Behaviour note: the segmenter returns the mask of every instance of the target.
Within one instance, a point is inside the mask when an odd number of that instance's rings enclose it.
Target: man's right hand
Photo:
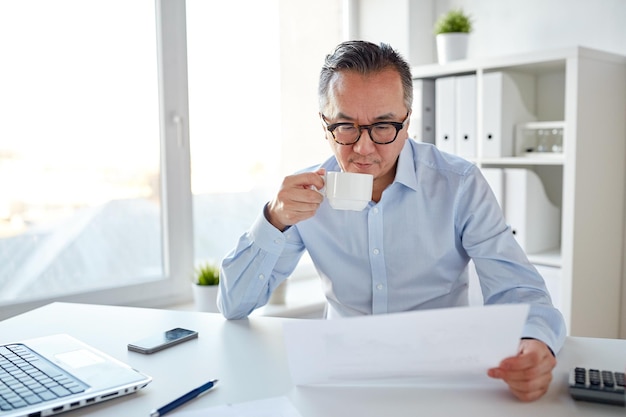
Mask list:
[[[273,226],[282,231],[288,227],[301,221],[312,217],[316,212],[324,198],[322,194],[317,191],[324,187],[324,182],[323,177],[325,173],[324,168],[317,171],[288,176],[284,179],[280,189],[275,197],[267,206],[265,214],[266,218]]]

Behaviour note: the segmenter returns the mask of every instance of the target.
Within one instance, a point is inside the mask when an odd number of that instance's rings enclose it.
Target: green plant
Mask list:
[[[196,267],[195,272],[195,283],[198,285],[204,285],[208,286],[213,285],[219,285],[219,268],[217,265],[213,264],[207,262]]]
[[[450,33],[470,33],[472,30],[472,20],[470,16],[464,13],[462,9],[452,9],[440,16],[435,25],[434,30],[435,34]]]

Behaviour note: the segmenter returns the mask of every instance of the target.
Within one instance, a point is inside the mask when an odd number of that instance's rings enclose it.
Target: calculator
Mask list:
[[[569,391],[571,396],[576,400],[595,402],[624,406],[626,405],[625,376],[625,372],[619,372],[579,367],[577,367],[571,370],[569,381]]]

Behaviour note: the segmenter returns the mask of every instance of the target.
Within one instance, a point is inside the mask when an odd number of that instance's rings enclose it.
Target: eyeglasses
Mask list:
[[[331,133],[335,142],[342,145],[350,145],[354,144],[360,139],[362,130],[367,129],[370,139],[377,144],[389,144],[395,141],[399,132],[404,126],[409,116],[409,111],[405,118],[402,122],[378,122],[368,125],[359,125],[355,123],[343,122],[339,123],[329,124],[324,115],[321,115],[322,119],[326,125],[326,129]]]

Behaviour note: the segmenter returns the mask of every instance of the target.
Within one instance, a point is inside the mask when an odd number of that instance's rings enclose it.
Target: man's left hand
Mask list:
[[[530,402],[538,399],[546,393],[552,378],[552,371],[556,365],[556,360],[551,351],[543,342],[533,339],[523,339],[520,343],[520,347],[518,355],[504,359],[497,368],[493,368],[488,371],[488,375],[493,378],[501,379],[508,384],[510,390],[519,400]]]

